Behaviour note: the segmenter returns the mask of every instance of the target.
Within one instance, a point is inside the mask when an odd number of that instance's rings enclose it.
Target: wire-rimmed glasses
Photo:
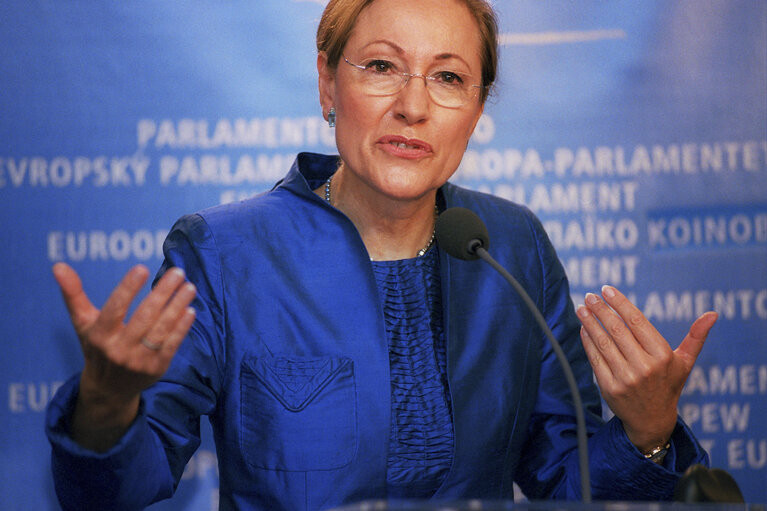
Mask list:
[[[367,94],[375,96],[387,96],[396,94],[404,88],[412,77],[423,78],[428,92],[432,100],[438,105],[448,108],[458,108],[477,98],[483,86],[470,83],[472,79],[471,75],[450,71],[440,70],[428,75],[419,73],[409,73],[398,70],[395,64],[384,59],[376,58],[366,60],[359,64],[353,63],[343,56],[345,62],[359,71],[359,82],[363,91]]]

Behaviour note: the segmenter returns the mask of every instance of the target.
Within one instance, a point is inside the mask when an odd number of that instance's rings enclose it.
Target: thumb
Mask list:
[[[690,328],[687,334],[675,352],[683,357],[691,369],[701,351],[704,343],[711,329],[717,320],[719,315],[715,312],[709,311],[697,318]]]
[[[98,314],[98,311],[88,298],[83,289],[81,279],[75,270],[64,262],[59,262],[53,265],[52,270],[54,277],[58,284],[75,330],[79,333],[89,324],[95,320]]]

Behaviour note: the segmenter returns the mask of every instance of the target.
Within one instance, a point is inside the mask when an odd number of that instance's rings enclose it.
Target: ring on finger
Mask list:
[[[154,343],[150,341],[145,337],[142,337],[140,340],[141,344],[147,348],[153,351],[159,351],[162,347],[162,343]]]

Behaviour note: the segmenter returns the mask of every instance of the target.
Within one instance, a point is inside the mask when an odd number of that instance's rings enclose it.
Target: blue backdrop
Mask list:
[[[750,502],[767,502],[767,118],[767,2],[754,0],[594,1],[496,1],[502,33],[501,77],[454,181],[528,204],[541,217],[567,268],[576,302],[608,282],[632,296],[675,347],[696,315],[712,308],[721,314],[685,390],[679,410],[711,452],[713,464],[732,472]],[[49,473],[49,448],[43,432],[44,407],[59,384],[82,366],[80,350],[49,269],[55,261],[67,261],[79,271],[94,302],[100,305],[127,268],[139,262],[158,268],[163,236],[180,214],[248,196],[269,187],[286,172],[297,151],[334,152],[333,132],[322,121],[317,96],[314,31],[325,2],[321,0],[264,0],[257,2],[106,2],[35,0],[0,4],[0,309],[2,313],[0,379],[6,401],[0,408],[0,503],[7,510],[58,510]],[[159,510],[215,510],[217,473],[214,449],[208,434],[173,500],[152,507]]]

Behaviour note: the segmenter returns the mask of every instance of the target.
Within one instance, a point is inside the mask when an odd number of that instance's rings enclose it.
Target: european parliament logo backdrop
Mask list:
[[[633,298],[674,347],[694,318],[707,309],[721,314],[683,394],[680,411],[709,450],[714,465],[732,472],[750,502],[767,502],[767,146],[767,3],[755,0],[534,2],[497,0],[502,36],[500,79],[454,181],[529,205],[541,218],[566,267],[576,303],[606,282],[617,286]],[[177,216],[219,203],[237,200],[269,188],[286,173],[297,151],[335,152],[333,133],[322,120],[317,95],[314,36],[323,0],[264,0],[257,2],[36,2],[5,2],[0,8],[0,301],[2,311],[0,377],[4,400],[0,410],[0,501],[5,510],[57,510],[49,472],[49,448],[43,432],[44,407],[61,382],[81,367],[80,349],[49,269],[55,261],[66,261],[78,269],[94,302],[100,305],[126,269],[140,262],[154,270],[160,265],[162,239]],[[207,431],[205,441],[187,468],[176,498],[152,509],[215,510],[218,482],[214,447]]]

